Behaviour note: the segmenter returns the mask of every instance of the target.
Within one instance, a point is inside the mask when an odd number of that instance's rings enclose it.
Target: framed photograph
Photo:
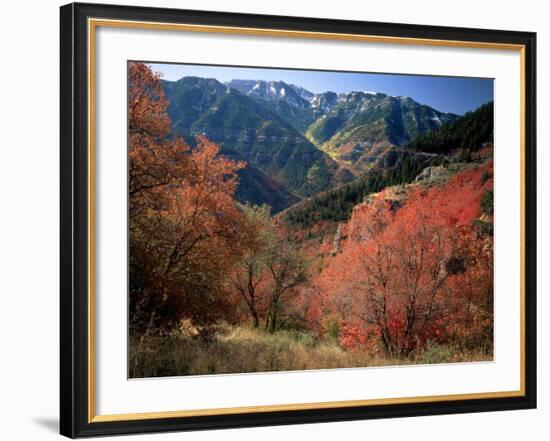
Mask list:
[[[87,4],[71,4],[61,7],[61,433],[69,437],[253,426],[534,408],[536,404],[536,264],[535,33]]]

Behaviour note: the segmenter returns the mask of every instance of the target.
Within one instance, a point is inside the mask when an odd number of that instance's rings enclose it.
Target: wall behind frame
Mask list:
[[[58,161],[58,95],[58,7],[65,2],[29,0],[25,2],[11,2],[3,11],[4,22],[1,28],[0,107],[2,126],[2,159],[0,163],[0,190],[3,214],[0,218],[0,292],[2,296],[0,386],[0,409],[4,416],[0,429],[3,438],[14,440],[36,439],[41,440],[57,439],[58,399],[58,220]],[[535,0],[515,2],[465,0],[444,5],[439,1],[358,2],[351,0],[332,2],[298,2],[291,0],[260,2],[252,0],[186,0],[114,0],[107,2],[95,1],[105,3],[286,15],[531,31],[538,31],[538,154],[539,172],[550,167],[550,156],[543,149],[550,144],[550,133],[542,123],[550,119],[550,93],[543,79],[550,75],[549,57],[545,55],[550,47],[550,32],[547,26],[549,16],[542,2]],[[126,440],[209,440],[240,441],[255,440],[364,438],[440,440],[442,435],[448,440],[481,439],[517,440],[529,435],[538,440],[550,431],[550,385],[544,375],[539,375],[539,406],[537,410],[338,423],[179,434],[128,436]],[[550,369],[549,353],[543,350],[542,342],[550,337],[550,325],[541,319],[548,310],[548,300],[539,295],[539,373]],[[549,280],[544,274],[545,258],[550,245],[549,235],[541,228],[538,233],[539,293],[547,291]],[[538,172],[539,226],[550,218],[548,204],[543,207],[543,194],[550,194],[549,179]]]

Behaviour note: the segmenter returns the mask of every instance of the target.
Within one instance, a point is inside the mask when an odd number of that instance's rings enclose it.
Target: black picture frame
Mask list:
[[[524,32],[336,20],[168,9],[73,3],[60,8],[60,137],[61,143],[60,166],[60,315],[60,433],[68,437],[75,437],[170,431],[244,427],[428,415],[536,408],[536,33]],[[89,182],[88,169],[88,118],[87,21],[89,17],[120,20],[176,23],[360,35],[370,35],[448,41],[476,42],[519,45],[523,46],[525,61],[524,84],[525,158],[524,233],[525,247],[524,264],[525,320],[524,333],[524,394],[520,396],[426,402],[276,411],[217,415],[107,421],[92,421],[89,406],[89,362],[88,241],[89,222],[88,211]]]

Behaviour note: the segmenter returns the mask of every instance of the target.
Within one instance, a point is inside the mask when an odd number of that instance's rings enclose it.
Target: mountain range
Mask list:
[[[245,160],[248,166],[240,172],[240,184],[237,195],[240,200],[256,204],[268,203],[275,213],[317,193],[350,181],[374,167],[382,167],[402,156],[406,145],[419,136],[457,120],[458,115],[442,112],[404,96],[394,96],[368,91],[354,91],[347,93],[326,92],[315,94],[301,87],[279,81],[247,80],[238,79],[223,83],[213,78],[184,77],[177,81],[162,81],[163,87],[169,102],[168,113],[172,120],[174,131],[192,141],[196,135],[202,134],[222,146],[222,152],[229,157]]]

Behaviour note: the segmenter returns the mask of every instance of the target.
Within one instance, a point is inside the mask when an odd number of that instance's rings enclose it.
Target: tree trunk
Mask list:
[[[278,301],[274,301],[271,310],[271,317],[269,325],[269,331],[270,333],[274,333],[276,331],[278,311]]]
[[[255,312],[257,311],[251,311],[252,317],[252,323],[254,328],[258,328],[259,326],[259,318],[257,313]]]
[[[246,303],[249,309],[250,315],[252,320],[252,324],[255,329],[259,326],[259,318],[255,303],[253,299],[249,301],[245,296]]]
[[[267,331],[268,331],[270,327],[271,317],[271,304],[269,309],[267,314],[266,314],[264,330]]]

